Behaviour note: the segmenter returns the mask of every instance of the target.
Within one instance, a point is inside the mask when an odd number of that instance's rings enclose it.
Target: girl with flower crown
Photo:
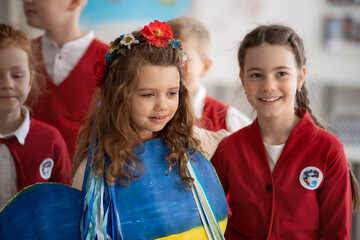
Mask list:
[[[99,62],[94,68],[100,89],[86,123],[79,132],[77,148],[74,159],[75,176],[72,185],[82,190],[84,195],[84,211],[81,221],[81,233],[83,239],[107,239],[110,235],[112,239],[223,239],[222,233],[225,229],[227,218],[227,207],[225,195],[212,165],[199,150],[200,144],[193,131],[194,120],[189,101],[187,89],[182,85],[185,76],[186,58],[179,41],[173,39],[171,27],[166,23],[155,21],[140,30],[121,36],[113,41],[104,62]]]

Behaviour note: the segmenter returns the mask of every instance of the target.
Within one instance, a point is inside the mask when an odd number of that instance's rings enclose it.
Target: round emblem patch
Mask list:
[[[318,188],[321,183],[323,179],[323,175],[321,171],[316,167],[310,166],[311,167],[307,167],[302,170],[299,177],[300,182],[303,187],[310,190],[314,190]]]
[[[54,161],[50,158],[46,158],[40,165],[39,169],[40,175],[44,180],[48,180],[51,176],[52,169],[54,165]]]

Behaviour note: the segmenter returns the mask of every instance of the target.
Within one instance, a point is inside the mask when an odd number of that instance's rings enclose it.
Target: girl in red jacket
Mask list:
[[[350,239],[352,204],[352,183],[349,176],[349,169],[341,142],[336,137],[324,130],[311,111],[305,83],[306,69],[305,65],[306,61],[302,39],[289,27],[278,25],[258,26],[248,34],[242,42],[238,51],[238,59],[240,67],[240,77],[248,100],[257,112],[257,117],[251,125],[240,130],[226,138],[221,142],[212,160],[227,195],[230,211],[228,225],[225,235],[227,239]]]
[[[15,29],[9,25],[1,24],[0,27],[0,209],[6,203],[19,191],[29,185],[39,182],[57,182],[66,184],[70,184],[70,178],[65,179],[66,171],[70,169],[70,161],[65,143],[58,130],[29,116],[29,110],[24,104],[31,90],[31,99],[35,100],[35,89],[37,89],[34,73],[33,62],[31,54],[30,42],[24,33]]]

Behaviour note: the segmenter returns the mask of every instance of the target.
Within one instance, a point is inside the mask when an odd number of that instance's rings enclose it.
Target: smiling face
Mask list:
[[[138,83],[134,93],[131,97],[130,101],[131,107],[131,112],[130,116],[132,121],[135,125],[140,134],[141,139],[144,141],[153,138],[154,133],[158,132],[163,129],[168,122],[172,119],[177,110],[179,101],[180,74],[177,68],[173,66],[164,66],[146,65],[141,67],[137,78]]]
[[[305,72],[305,66],[298,70],[295,60],[294,54],[288,47],[279,45],[270,45],[265,43],[257,47],[247,49],[244,63],[244,67],[240,74],[240,77],[244,87],[248,101],[257,112],[259,118],[288,118],[291,114],[295,114],[294,107],[296,90],[300,88],[304,82]]]
[[[13,114],[20,115],[20,108],[26,100],[31,88],[29,61],[27,53],[21,49],[12,45],[11,47],[0,50],[0,115],[5,116],[5,114]]]

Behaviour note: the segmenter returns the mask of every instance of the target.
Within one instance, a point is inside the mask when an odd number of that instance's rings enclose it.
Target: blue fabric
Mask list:
[[[24,189],[10,201],[0,213],[0,240],[26,240],[30,239],[47,240],[80,240],[80,219],[82,214],[83,204],[81,191],[72,187],[55,183],[39,183],[28,187]]]
[[[123,235],[123,239],[154,239],[184,232],[202,226],[200,216],[193,195],[191,191],[185,191],[181,186],[181,179],[177,173],[178,171],[177,166],[173,167],[169,175],[167,177],[168,166],[165,160],[165,156],[169,149],[162,139],[154,139],[143,143],[143,147],[138,145],[133,151],[142,161],[144,166],[144,174],[140,178],[135,180],[125,187],[122,187],[118,182],[114,188],[114,192],[117,209],[120,219],[121,227]],[[212,206],[215,214],[219,221],[223,220],[227,218],[227,205],[224,193],[217,176],[210,162],[200,153],[189,156],[196,161],[193,165],[202,183],[203,188],[207,193],[208,199]]]
[[[91,214],[98,213],[98,209],[93,213],[93,206],[99,197],[95,196],[94,189],[100,187],[103,180],[105,201],[103,202],[104,216],[104,223],[109,235],[115,240],[155,239],[189,231],[202,226],[200,216],[192,192],[183,190],[180,184],[181,180],[177,173],[178,169],[174,167],[169,175],[164,174],[169,170],[165,158],[168,148],[162,139],[154,139],[143,144],[145,151],[139,146],[133,150],[143,162],[145,171],[143,176],[135,180],[126,187],[122,187],[118,183],[114,186],[107,186],[104,178],[94,179],[91,174],[89,161],[84,179],[86,181],[83,185],[86,192],[82,192],[74,188],[62,184],[48,183],[35,184],[21,191],[0,213],[0,239],[22,240],[26,239],[53,240],[77,240],[81,239],[80,231],[89,231],[89,227],[84,225],[85,219],[88,225],[93,222]],[[195,160],[194,167],[216,215],[218,221],[227,220],[227,205],[225,196],[216,174],[211,164],[201,153],[189,156]],[[116,211],[118,211],[121,226],[117,225]],[[120,226],[123,236],[118,232]],[[90,239],[96,239],[93,234]],[[85,214],[82,219],[83,210]]]

